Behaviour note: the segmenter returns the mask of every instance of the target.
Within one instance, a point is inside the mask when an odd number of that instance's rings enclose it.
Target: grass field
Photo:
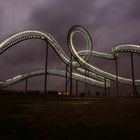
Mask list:
[[[88,99],[62,98],[55,98],[44,96],[35,96],[19,95],[13,96],[9,95],[7,96],[1,95],[0,98],[0,140],[65,140],[63,139],[72,140],[121,140],[119,139],[128,140],[140,140],[140,98],[128,97],[109,97]]]

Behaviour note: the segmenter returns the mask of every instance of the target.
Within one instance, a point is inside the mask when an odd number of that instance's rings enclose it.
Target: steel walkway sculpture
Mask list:
[[[64,52],[59,44],[55,39],[55,38],[48,33],[46,33],[34,30],[29,30],[18,33],[5,40],[5,41],[0,44],[0,54],[4,53],[5,51],[16,44],[29,39],[40,39],[44,41],[49,43],[57,54],[65,64],[73,68],[78,73],[72,73],[72,78],[76,79],[80,79],[80,81],[100,87],[107,88],[105,87],[110,87],[110,80],[116,81],[123,84],[132,85],[140,85],[140,80],[130,79],[116,75],[110,73],[102,70],[88,63],[88,61],[91,56],[100,58],[104,59],[108,59],[115,60],[119,58],[119,54],[122,53],[126,52],[135,53],[140,53],[140,46],[138,45],[129,44],[125,44],[117,46],[112,49],[112,53],[103,53],[93,50],[93,46],[91,37],[87,30],[84,28],[80,26],[73,26],[69,31],[67,37],[67,41],[68,47],[74,59],[69,58],[65,52]],[[0,82],[0,87],[2,88],[7,86],[11,84],[11,83],[15,83],[19,81],[25,77],[38,75],[44,73],[44,70],[38,70],[30,73],[26,73],[22,75],[3,81]],[[86,40],[86,45],[87,49],[77,52],[73,44],[73,35],[78,32],[82,33]],[[60,76],[65,76],[66,71],[54,70],[49,70],[48,73]],[[85,73],[85,69],[89,71],[88,77],[82,75],[86,74]],[[105,77],[106,79],[106,84],[105,81]]]
[[[1,82],[0,81],[1,87],[1,88],[5,88],[11,85],[13,85],[21,81],[27,79],[25,78],[35,77],[33,76],[43,75],[45,74],[45,70],[42,68],[43,69],[38,69],[22,74],[6,80],[7,81]],[[77,80],[81,82],[89,84],[95,86],[102,88],[104,88],[104,83],[93,79],[94,78],[87,77],[83,75],[76,73],[72,73],[72,78],[73,80]],[[66,72],[63,70],[51,69],[47,71],[48,76],[49,75],[53,75],[63,77],[65,77],[66,73],[65,75]],[[69,73],[68,76],[69,77],[70,77]]]

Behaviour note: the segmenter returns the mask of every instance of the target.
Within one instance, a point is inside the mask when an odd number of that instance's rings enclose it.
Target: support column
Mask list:
[[[116,57],[115,61],[116,67],[116,95],[119,96],[119,91],[118,78],[118,62]]]
[[[48,62],[48,42],[46,40],[46,51],[45,64],[45,73],[44,86],[44,92],[47,96],[47,76]]]
[[[87,96],[87,83],[85,81],[85,96]],[[87,70],[85,68],[85,78],[87,75]]]
[[[28,78],[26,78],[25,81],[25,93],[27,93],[28,89]]]
[[[135,87],[135,81],[134,70],[133,57],[133,53],[131,51],[131,66],[132,76],[132,80],[133,92],[133,96],[137,95],[136,94]]]
[[[78,80],[76,80],[76,98],[78,95]]]
[[[106,76],[104,80],[105,84],[105,97],[107,94],[107,89],[106,80]]]
[[[87,90],[88,93],[88,97],[90,94],[90,85],[88,83],[88,92]],[[87,72],[87,76],[89,77],[89,69]]]
[[[85,95],[88,96],[89,96],[89,84],[85,83]],[[85,69],[85,77],[89,77],[89,71]]]
[[[66,76],[65,74],[66,79],[65,84],[65,93],[69,92],[68,91],[68,65],[66,63]]]
[[[72,75],[73,70],[72,65],[72,54],[70,54],[70,95],[72,95],[73,86]]]

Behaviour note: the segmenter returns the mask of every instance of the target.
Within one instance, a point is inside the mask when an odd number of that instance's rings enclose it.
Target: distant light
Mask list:
[[[58,95],[62,95],[62,93],[60,92],[58,92]]]
[[[58,95],[61,96],[69,96],[71,94],[68,92],[58,92]]]
[[[70,95],[69,92],[66,92],[66,95]]]

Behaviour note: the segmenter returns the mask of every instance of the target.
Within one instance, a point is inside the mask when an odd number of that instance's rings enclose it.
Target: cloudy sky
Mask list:
[[[92,37],[94,45],[94,49],[98,51],[105,52],[111,52],[112,47],[124,43],[132,43],[139,44],[140,38],[140,28],[139,30],[140,22],[140,0],[129,0],[125,1],[119,0],[71,0],[26,0],[22,1],[16,0],[0,0],[0,40],[1,42],[8,37],[18,32],[29,29],[35,29],[47,32],[54,36],[59,43],[66,52],[68,53],[66,41],[67,33],[70,27],[74,25],[81,25],[85,27],[90,33]],[[4,53],[0,57],[0,66],[1,70],[0,75],[1,80],[6,80],[6,79],[21,73],[37,68],[44,67],[44,63],[45,55],[44,51],[45,49],[45,43],[41,41],[26,41],[15,46]],[[119,62],[120,70],[121,75],[130,77],[131,72],[129,66],[129,56],[120,56]],[[49,52],[49,68],[64,68],[64,65],[58,57],[50,47]],[[63,87],[64,81],[61,84],[61,79],[57,78],[57,84],[53,84],[55,78],[49,78],[49,88],[60,89]],[[41,84],[42,79],[32,78],[35,79],[30,82],[31,88],[36,87],[41,88]],[[105,71],[112,67],[112,62],[108,62],[104,63],[100,60],[99,62],[102,68],[105,67]],[[135,56],[135,66],[139,64],[138,60],[140,56]],[[139,67],[137,67],[136,76],[138,76]],[[82,50],[85,47],[76,46]],[[113,67],[111,72],[113,73],[114,69]]]

